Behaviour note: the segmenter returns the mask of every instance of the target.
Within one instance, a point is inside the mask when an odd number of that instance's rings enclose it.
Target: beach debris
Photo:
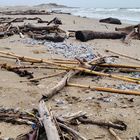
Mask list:
[[[91,64],[90,67],[91,68],[87,67],[87,64],[86,64],[82,66],[77,65],[72,66],[64,64],[57,63],[50,61],[52,60],[41,59],[35,58],[24,56],[22,56],[15,54],[2,51],[0,51],[0,54],[7,55],[15,58],[16,56],[16,60],[18,58],[19,60],[34,63],[45,63],[49,65],[55,66],[63,68],[67,68],[69,70],[73,70],[83,72],[89,74],[95,75],[98,76],[102,76],[111,78],[125,81],[132,83],[140,84],[140,81],[136,78],[118,75],[116,75],[108,73],[101,72],[94,70],[91,69],[93,68]]]
[[[125,33],[128,35],[124,38],[123,42],[125,43],[129,43],[129,40],[132,39],[136,39],[140,40],[140,24],[138,24],[136,25],[129,26],[122,28],[117,28],[116,26],[115,30],[121,32],[121,33]]]
[[[131,95],[136,95],[140,96],[140,92],[138,91],[133,90],[132,92],[132,90],[128,90],[127,88],[127,91],[125,87],[125,90],[123,87],[123,90],[118,90],[122,88],[117,89],[113,88],[101,87],[96,87],[98,86],[93,87],[89,85],[84,85],[72,83],[69,82],[67,85],[67,86],[76,87],[88,89],[95,91],[98,91],[107,92],[120,94]]]
[[[123,54],[116,52],[115,52],[111,50],[106,49],[105,52],[112,53],[116,55],[118,55],[122,57],[128,58],[133,60],[140,61],[140,59],[138,58],[134,58],[134,57]]]
[[[117,24],[121,25],[122,24],[120,20],[116,18],[108,17],[110,18],[107,18],[99,20],[99,22],[107,23],[112,24]]]
[[[4,64],[0,67],[3,69],[5,69],[9,71],[13,72],[17,74],[21,77],[27,77],[28,79],[32,79],[34,77],[32,72],[30,72],[26,70],[22,70],[18,69],[18,66],[17,68],[13,68],[7,65],[8,64]]]
[[[18,10],[16,11],[4,11],[0,12],[1,14],[6,15],[50,15],[50,12],[46,12],[45,10],[28,10],[22,11]]]
[[[38,109],[41,119],[41,121],[45,129],[47,138],[49,140],[60,140],[60,139],[57,128],[56,127],[55,122],[49,111],[46,106],[44,101],[42,99],[39,103],[39,109]]]
[[[117,139],[115,140],[122,140],[116,133],[113,129],[109,128],[109,131],[111,134],[112,135]]]
[[[80,31],[76,31],[75,35],[76,39],[81,41],[84,42],[89,41],[87,40],[98,39],[118,39],[125,38],[126,34],[124,33],[110,32],[101,32],[86,30],[82,30]]]

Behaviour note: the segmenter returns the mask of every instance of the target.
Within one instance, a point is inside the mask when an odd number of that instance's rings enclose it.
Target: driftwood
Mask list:
[[[31,116],[28,114],[24,112],[16,111],[13,109],[7,109],[1,108],[0,111],[0,122],[5,122],[9,123],[23,125],[21,124],[32,125],[34,123],[38,125],[38,121],[35,117]]]
[[[9,32],[5,31],[7,32],[0,32],[0,38],[6,37],[14,35],[14,33],[13,32]]]
[[[140,39],[140,24],[136,25],[128,26],[127,27],[121,28],[115,28],[115,30],[121,32],[122,33],[126,33],[127,35],[124,41],[125,42],[127,43],[130,38],[135,39]]]
[[[99,20],[99,22],[107,23],[112,24],[122,24],[120,20],[116,18],[110,18],[112,17],[104,19]]]
[[[41,123],[42,122],[46,132],[47,140],[60,140],[60,138],[56,127],[52,117],[51,116],[46,106],[44,101],[42,99],[39,103],[39,110],[38,108],[41,119]]]
[[[77,72],[78,74],[78,71],[74,71],[72,70],[68,72],[57,85],[52,88],[48,91],[46,92],[48,93],[44,93],[46,94],[42,96],[46,98],[44,99],[48,99],[47,100],[51,98],[58,93],[58,91],[62,90],[67,84],[67,83],[70,79],[70,78],[76,74]]]
[[[82,117],[78,117],[77,119],[79,119],[77,120],[84,124],[88,124],[97,125],[101,127],[112,128],[120,130],[122,130],[122,131],[127,129],[127,128],[126,124],[125,124],[121,122],[121,124],[115,123],[104,122],[98,121],[93,121],[93,120]]]
[[[133,77],[120,76],[106,73],[94,71],[94,70],[89,69],[77,66],[70,66],[62,64],[55,63],[48,60],[43,59],[39,59],[30,57],[22,56],[16,54],[4,52],[2,51],[0,51],[1,54],[12,56],[18,58],[19,60],[35,63],[45,63],[51,65],[60,67],[69,69],[70,70],[75,70],[83,72],[90,74],[99,76],[103,76],[112,78],[121,80],[133,83],[140,84],[140,82],[139,81],[132,78]]]
[[[65,124],[59,123],[59,126],[67,131],[71,133],[75,136],[82,140],[87,140],[85,137],[81,136],[82,135],[78,132],[67,126]]]
[[[52,26],[38,26],[28,23],[28,24],[20,26],[19,25],[19,29],[24,29],[25,32],[32,31],[38,31],[45,30],[49,32],[49,31],[53,30],[57,30],[58,29],[58,25]]]
[[[75,35],[77,40],[79,40],[83,42],[94,39],[118,39],[125,38],[126,34],[124,33],[110,32],[100,32],[85,30],[81,31],[76,31],[76,34]]]
[[[47,25],[50,25],[52,23],[61,25],[62,23],[62,21],[56,17],[55,18],[50,21],[49,21]]]
[[[115,140],[122,140],[115,132],[113,129],[109,128],[109,131],[111,134],[112,135],[117,139]]]
[[[1,14],[8,15],[50,15],[50,12],[47,12],[43,10],[39,11],[40,10],[28,10],[26,11],[7,11],[1,12]]]
[[[13,68],[7,65],[8,64],[4,64],[0,67],[2,68],[15,73],[19,75],[21,77],[28,77],[26,78],[30,79],[34,77],[32,72],[30,72],[26,70],[21,70],[17,68]]]
[[[111,50],[106,50],[104,51],[109,52],[123,57],[128,58],[133,60],[140,61],[140,59],[136,58],[123,54],[118,53]]]
[[[66,73],[64,72],[60,72],[58,73],[54,73],[56,74],[49,75],[42,77],[31,79],[28,81],[33,82],[38,82],[40,80],[48,78],[55,77],[59,75]]]
[[[46,40],[56,42],[63,42],[65,39],[65,37],[61,35],[56,34],[54,33],[55,34],[50,34],[42,35],[38,34],[28,33],[28,36],[34,39],[39,40]]]
[[[120,94],[131,95],[135,95],[140,96],[140,92],[138,91],[124,90],[115,89],[111,88],[101,87],[95,87],[84,85],[76,84],[72,83],[68,83],[67,86],[76,87],[89,89],[97,91],[107,92]]]

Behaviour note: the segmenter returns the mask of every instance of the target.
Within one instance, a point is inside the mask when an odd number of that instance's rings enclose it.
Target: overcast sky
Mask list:
[[[120,8],[127,7],[140,7],[140,0],[0,0],[0,5],[4,6],[7,5],[35,5],[43,3],[51,3],[55,2],[56,3],[70,6],[81,7],[122,7]]]

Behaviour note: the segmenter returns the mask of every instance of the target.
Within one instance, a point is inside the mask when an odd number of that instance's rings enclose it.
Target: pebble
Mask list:
[[[94,57],[95,59],[95,53],[94,55],[93,50],[90,46],[83,44],[79,45],[75,45],[70,43],[69,44],[62,42],[57,43],[45,41],[46,40],[42,41],[36,40],[29,38],[27,38],[22,40],[21,39],[22,43],[26,44],[35,45],[41,44],[47,47],[46,48],[46,49],[53,54],[63,55],[64,57],[69,58],[73,58],[77,57],[81,59],[83,59],[83,58],[87,60],[88,61],[93,59]]]

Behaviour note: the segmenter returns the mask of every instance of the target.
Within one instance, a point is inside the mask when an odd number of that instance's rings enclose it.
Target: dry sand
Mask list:
[[[114,94],[80,89],[81,88],[65,87],[59,94],[54,97],[46,103],[53,109],[56,114],[62,114],[73,113],[79,111],[87,112],[90,118],[97,120],[104,120],[109,121],[122,120],[127,124],[128,128],[126,131],[116,131],[120,137],[124,140],[128,140],[132,137],[139,136],[140,130],[140,97]],[[22,110],[31,110],[34,108],[38,108],[38,102],[41,97],[41,95],[51,87],[52,87],[58,82],[59,82],[62,76],[55,77],[46,79],[40,81],[40,84],[36,86],[26,82],[21,83],[20,81],[28,80],[25,78],[20,78],[17,74],[4,70],[0,70],[0,106],[7,108],[13,108]],[[96,40],[92,40],[85,43],[81,43],[74,38],[71,38],[65,41],[68,43],[72,43],[76,45],[84,44],[91,46],[95,54],[99,53],[104,56],[109,54],[103,50],[108,49],[118,52],[126,54],[133,57],[140,58],[140,40],[132,40],[130,44],[125,44],[120,40],[106,40],[100,39]],[[22,43],[22,39],[17,35],[11,37],[0,40],[0,51],[4,51],[13,52],[22,55],[30,56],[38,58],[63,58],[63,55],[52,54],[48,51],[46,46],[40,45],[31,45]],[[126,25],[115,25],[99,23],[98,20],[72,16],[73,15],[66,15],[52,14],[54,15],[38,16],[45,20],[50,20],[56,16],[62,20],[63,24],[60,28],[67,30],[83,30],[110,31],[114,31],[115,27],[121,27]],[[109,85],[110,86],[122,84],[131,84],[126,82],[125,82],[108,78],[102,78],[98,80],[93,76],[75,76],[71,81],[76,83],[90,85],[105,86]],[[112,140],[114,139],[107,130],[93,125],[79,125],[79,132],[88,139],[94,140],[97,136],[102,137],[99,139],[108,140]],[[28,132],[32,128],[25,126],[21,126],[3,123],[0,123],[0,138],[11,137],[15,138],[19,134]],[[34,71],[35,77],[43,76],[44,74],[48,74],[56,73],[58,70],[38,69],[30,69],[30,71]],[[134,61],[120,57],[118,63],[138,65],[140,64],[139,62]],[[6,62],[9,64],[15,64],[15,61],[6,59],[0,58],[0,64]],[[109,101],[107,102],[98,100],[99,97],[108,97]],[[33,53],[35,49],[43,52],[38,54]],[[64,104],[57,104],[58,101],[62,101]],[[128,101],[132,98],[134,98],[134,102]],[[10,16],[13,17],[24,17],[22,16]],[[33,17],[32,15],[27,17]]]

